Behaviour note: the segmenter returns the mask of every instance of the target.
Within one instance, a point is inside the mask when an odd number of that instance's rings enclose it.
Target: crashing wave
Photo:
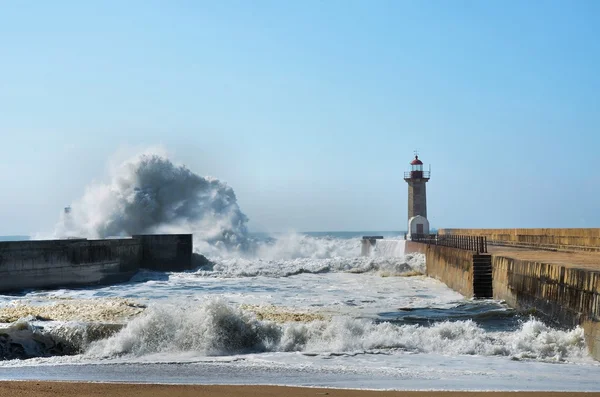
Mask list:
[[[0,328],[0,360],[25,359],[36,357],[45,357],[77,354],[85,350],[92,342],[107,338],[120,330],[125,325],[119,324],[95,323],[74,323],[70,322],[56,323],[51,322],[40,325],[35,317],[27,317]]]
[[[143,153],[124,162],[111,171],[109,182],[89,185],[83,196],[72,204],[68,213],[63,214],[53,233],[56,238],[75,236],[94,238],[101,238],[150,233],[193,233],[196,247],[204,253],[226,251],[245,251],[251,243],[247,230],[248,217],[240,210],[234,190],[218,179],[199,176],[184,166],[174,164],[166,157],[153,153]]]
[[[428,327],[419,325],[398,325],[386,322],[379,323],[363,319],[335,317],[328,321],[313,321],[306,323],[291,322],[283,324],[258,320],[252,312],[232,307],[220,300],[212,300],[195,307],[156,306],[130,322],[124,329],[107,339],[92,343],[84,355],[89,358],[109,358],[123,355],[142,356],[157,353],[195,352],[201,355],[227,355],[271,351],[322,354],[336,353],[345,354],[391,349],[413,352],[431,352],[456,355],[508,356],[517,359],[532,359],[548,361],[573,361],[587,356],[582,329],[578,327],[570,331],[564,331],[553,329],[534,319],[527,320],[516,332],[487,332],[472,321],[441,322]]]
[[[398,276],[417,275],[425,273],[425,259],[423,254],[410,254],[399,258],[377,257],[357,257],[351,258],[337,257],[322,259],[300,258],[289,260],[274,260],[235,258],[225,258],[214,260],[209,267],[201,267],[196,274],[203,276],[232,277],[254,277],[258,276],[275,277],[287,277],[305,273],[315,274],[333,272],[365,273],[370,272],[377,273],[383,276]]]

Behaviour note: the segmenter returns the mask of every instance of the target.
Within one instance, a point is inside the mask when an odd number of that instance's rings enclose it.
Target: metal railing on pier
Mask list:
[[[410,240],[412,241],[441,246],[449,247],[478,252],[479,253],[487,253],[487,237],[485,236],[446,235],[430,234],[410,234]]]

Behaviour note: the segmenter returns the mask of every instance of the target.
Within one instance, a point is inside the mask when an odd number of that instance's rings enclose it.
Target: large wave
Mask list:
[[[71,204],[70,210],[64,213],[55,228],[54,237],[80,237],[101,238],[149,233],[193,233],[196,247],[204,253],[227,250],[237,251],[247,249],[249,242],[247,227],[248,218],[240,209],[233,189],[218,179],[199,176],[183,165],[176,165],[164,156],[152,152],[140,154],[123,162],[111,170],[109,181],[88,186],[83,196]]]
[[[417,325],[399,325],[387,322],[379,323],[364,319],[354,319],[346,317],[335,317],[330,320],[301,323],[290,322],[283,324],[258,320],[252,313],[231,306],[220,300],[210,300],[198,306],[178,307],[166,305],[153,307],[110,338],[92,343],[84,355],[89,358],[110,358],[124,355],[141,356],[157,353],[170,353],[195,352],[201,355],[227,355],[269,351],[290,352],[294,351],[315,354],[352,354],[358,352],[376,352],[389,349],[420,353],[461,354],[491,356],[508,356],[514,359],[534,359],[548,361],[574,361],[587,356],[582,329],[578,327],[570,331],[555,330],[534,319],[527,321],[516,332],[487,332],[471,320],[437,323],[429,327]]]

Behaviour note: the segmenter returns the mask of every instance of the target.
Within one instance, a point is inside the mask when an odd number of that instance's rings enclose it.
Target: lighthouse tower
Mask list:
[[[430,171],[423,171],[423,163],[416,154],[411,163],[411,171],[404,173],[404,179],[408,184],[408,239],[414,234],[429,234],[429,223],[427,219],[426,184],[430,178]]]

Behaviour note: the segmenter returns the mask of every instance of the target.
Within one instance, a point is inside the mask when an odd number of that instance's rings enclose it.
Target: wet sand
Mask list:
[[[455,397],[463,396],[474,397],[492,396],[497,397],[518,397],[522,396],[533,397],[600,396],[600,393],[544,392],[470,392],[458,391],[452,392],[430,391],[377,391],[290,387],[268,386],[221,386],[193,385],[163,385],[145,384],[61,382],[21,381],[0,381],[0,397],[15,397],[19,396],[52,397],[64,396],[93,397],[107,396],[116,397],[134,396],[139,397],[190,397],[194,396],[223,397],[259,397],[306,397],[325,396],[340,397],[344,396],[351,397]]]

